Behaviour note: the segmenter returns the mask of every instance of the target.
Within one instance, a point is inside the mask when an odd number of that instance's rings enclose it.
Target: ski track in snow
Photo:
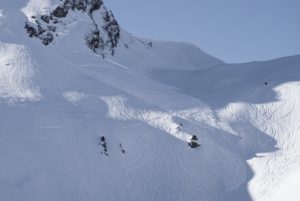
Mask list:
[[[248,162],[254,172],[254,177],[250,180],[248,189],[254,200],[263,201],[277,201],[286,200],[296,201],[300,194],[299,182],[291,179],[287,180],[287,178],[291,178],[291,175],[298,176],[294,172],[299,172],[300,162],[300,138],[299,133],[300,123],[298,114],[300,113],[300,102],[299,98],[300,90],[300,82],[291,82],[279,86],[275,88],[279,100],[275,102],[264,104],[258,104],[232,103],[225,108],[218,112],[222,122],[228,123],[238,121],[241,117],[245,118],[248,123],[253,125],[277,141],[277,151],[269,153],[257,153],[257,157],[252,158]],[[297,187],[290,189],[288,198],[286,196],[287,190],[289,185],[291,186],[296,185]],[[238,134],[233,127],[229,130],[233,129],[234,133]],[[255,139],[259,143],[260,139]]]
[[[101,98],[106,102],[109,109],[108,116],[114,119],[121,120],[138,120],[144,122],[149,125],[162,130],[177,138],[187,142],[191,137],[191,133],[181,132],[177,131],[178,123],[174,121],[174,118],[180,118],[189,122],[189,126],[201,133],[201,137],[209,137],[211,132],[216,132],[209,127],[213,127],[236,136],[240,136],[240,131],[230,126],[234,122],[240,122],[240,129],[244,131],[246,127],[253,125],[262,131],[278,141],[278,146],[279,150],[274,153],[265,153],[263,158],[254,158],[248,161],[256,174],[249,184],[249,189],[250,193],[254,198],[254,200],[265,201],[269,200],[278,185],[289,176],[283,172],[293,171],[296,169],[298,162],[291,161],[292,166],[287,164],[286,157],[290,156],[293,160],[297,156],[296,152],[289,154],[293,147],[299,147],[299,145],[288,145],[296,134],[295,129],[285,125],[294,125],[296,121],[291,119],[287,121],[285,118],[289,118],[293,112],[295,115],[295,100],[291,99],[298,89],[293,83],[289,83],[284,87],[276,89],[278,96],[284,97],[281,101],[267,104],[259,105],[240,103],[234,103],[230,104],[224,109],[220,111],[215,111],[211,110],[204,104],[190,99],[187,103],[183,101],[185,97],[177,93],[172,92],[166,97],[163,95],[164,91],[162,86],[149,84],[144,84],[151,82],[145,78],[136,77],[132,80],[143,80],[144,85],[140,88],[138,85],[132,93],[131,91],[132,87],[121,78],[114,77],[113,85],[150,103],[156,99],[160,104],[158,106],[164,109],[168,112],[150,110],[136,109],[126,105],[126,99],[120,96],[106,97]],[[156,98],[149,96],[149,91],[153,90],[156,87]],[[179,107],[187,108],[183,110],[174,110]],[[285,136],[284,139],[277,139],[280,135]],[[145,91],[145,87],[150,89]],[[223,119],[221,116],[227,116]],[[259,139],[255,139],[259,143]],[[245,123],[245,128],[242,127]],[[283,144],[279,143],[286,142]]]
[[[113,64],[118,67],[124,70],[128,70],[128,66],[127,68],[126,66],[119,63],[110,59],[108,59],[106,58],[105,60],[110,63]]]
[[[252,117],[256,126],[277,140],[278,151],[270,154],[265,154],[264,158],[255,158],[249,161],[256,174],[249,186],[251,192],[254,196],[254,200],[265,201],[271,200],[275,201],[284,199],[285,192],[282,192],[281,196],[276,192],[281,191],[281,188],[286,188],[285,186],[281,186],[285,181],[287,186],[289,184],[285,179],[290,177],[295,171],[299,172],[300,162],[300,140],[299,131],[300,123],[298,114],[300,113],[300,102],[299,98],[300,90],[300,82],[288,83],[275,88],[279,95],[279,102],[261,105],[255,105],[253,108],[249,108],[253,115],[266,117],[263,124],[259,120],[259,118]],[[300,193],[299,181],[298,183],[298,187],[289,192],[289,197],[294,198],[299,197]]]

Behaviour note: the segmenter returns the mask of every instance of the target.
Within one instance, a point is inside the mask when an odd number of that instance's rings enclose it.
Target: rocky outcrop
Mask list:
[[[105,10],[104,18],[105,26],[104,24],[104,29],[107,33],[108,35],[109,41],[107,41],[107,45],[109,45],[113,55],[114,53],[114,48],[117,47],[120,36],[120,28],[117,21],[115,19],[111,11],[109,11]]]
[[[192,138],[191,138],[189,143],[187,144],[192,148],[196,148],[200,146],[200,144],[198,142],[198,137],[195,135],[193,135]]]
[[[31,19],[26,22],[25,27],[27,33],[29,37],[33,38],[37,38],[41,40],[44,45],[48,45],[60,35],[56,31],[59,26],[63,26],[66,24],[65,20],[70,12],[79,12],[86,13],[91,21],[91,29],[86,31],[86,36],[82,39],[85,40],[88,47],[94,52],[103,56],[108,52],[112,55],[114,54],[119,42],[121,29],[112,12],[107,10],[103,5],[102,0],[62,0],[61,4],[47,14],[36,16],[32,16]],[[99,20],[99,13],[95,19],[95,12],[99,12],[101,17]]]
[[[35,37],[40,39],[44,45],[48,45],[50,43],[54,40],[54,34],[56,30],[56,27],[54,26],[48,26],[45,28],[42,27],[38,21],[36,21],[36,26],[34,26],[27,22],[25,25],[25,28],[30,38],[31,37]]]

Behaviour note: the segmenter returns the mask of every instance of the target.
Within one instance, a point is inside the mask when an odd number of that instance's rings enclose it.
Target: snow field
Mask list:
[[[33,80],[36,73],[36,70],[29,54],[24,46],[4,43],[0,43],[0,98],[4,101],[12,103],[16,101],[26,101],[24,100],[36,101],[40,99],[41,95],[39,91],[37,86],[34,86]]]

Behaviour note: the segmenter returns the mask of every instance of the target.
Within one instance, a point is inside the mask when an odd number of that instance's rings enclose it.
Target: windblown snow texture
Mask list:
[[[242,64],[226,64],[220,60],[207,54],[194,45],[175,42],[164,42],[138,38],[121,29],[113,15],[100,0],[0,0],[0,201],[51,201],[55,200],[74,201],[123,200],[138,201],[142,200],[187,201],[299,201],[300,158],[299,119],[300,107],[299,56],[287,57],[271,61]]]

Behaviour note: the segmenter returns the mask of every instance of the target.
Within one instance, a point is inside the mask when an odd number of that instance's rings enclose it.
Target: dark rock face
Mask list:
[[[68,9],[62,8],[63,7],[58,7],[53,11],[52,15],[58,18],[62,18],[67,16],[68,12]]]
[[[42,19],[45,23],[49,23],[50,21],[50,17],[46,15],[42,15],[41,17],[41,21]]]
[[[122,143],[119,144],[122,155],[123,154],[125,154],[126,153],[125,149],[123,147]]]
[[[43,37],[42,42],[44,45],[48,45],[50,43],[54,40],[54,37],[52,33],[49,32]]]
[[[31,38],[37,38],[41,40],[44,45],[50,44],[58,35],[56,32],[58,26],[64,26],[65,24],[64,18],[66,18],[70,12],[81,12],[86,13],[91,20],[91,29],[87,31],[87,35],[82,39],[85,40],[88,47],[93,51],[98,54],[102,55],[104,57],[107,51],[113,56],[115,52],[115,49],[118,45],[119,42],[121,29],[118,23],[115,19],[111,11],[108,11],[103,5],[103,0],[61,0],[62,2],[60,5],[48,14],[37,16],[32,16],[33,22],[26,22],[25,27],[26,31]],[[94,19],[94,12],[101,12],[102,20],[101,18]]]
[[[108,153],[107,144],[106,139],[103,135],[101,138],[100,136],[100,142],[97,144],[100,145],[102,147],[103,151],[100,153],[105,155],[108,156],[109,156]]]
[[[196,135],[193,135],[191,139],[193,141],[197,141],[198,139]]]
[[[45,45],[47,45],[53,41],[54,37],[54,35],[50,32],[53,32],[45,29],[44,29],[39,25],[36,26],[38,27],[35,27],[26,23],[25,26],[25,28],[30,38],[31,37],[35,37],[41,39],[42,43]],[[53,28],[49,28],[50,30],[52,29],[53,31]],[[54,31],[55,33],[55,28]]]
[[[193,135],[189,143],[187,144],[192,148],[196,148],[200,146],[200,144],[198,142],[198,137],[195,135]]]
[[[39,36],[36,29],[33,27],[32,27],[26,23],[25,26],[25,28],[30,38],[31,37],[38,37]]]
[[[91,7],[89,11],[91,13],[96,10],[100,9],[103,4],[103,2],[99,0],[91,0]]]
[[[114,48],[117,47],[118,41],[120,37],[120,29],[119,25],[115,19],[112,13],[113,12],[109,12],[106,10],[104,18],[105,24],[104,28],[107,33],[109,38],[109,42],[110,48],[112,52],[113,55],[114,53]]]
[[[192,148],[196,148],[200,146],[200,144],[196,143],[198,142],[192,141],[187,144]]]
[[[96,52],[97,49],[101,47],[102,49],[104,45],[104,43],[101,37],[100,38],[100,34],[99,30],[94,30],[96,31],[92,31],[89,35],[88,33],[85,39],[87,44],[89,48],[95,52]]]

